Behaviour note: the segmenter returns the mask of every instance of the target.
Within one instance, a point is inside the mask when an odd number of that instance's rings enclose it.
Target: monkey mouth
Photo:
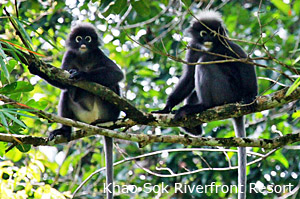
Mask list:
[[[87,51],[87,46],[83,44],[83,46],[82,44],[79,49],[82,53],[83,52]]]
[[[209,42],[207,41],[205,42],[204,43],[204,47],[209,49],[213,46],[213,42]]]

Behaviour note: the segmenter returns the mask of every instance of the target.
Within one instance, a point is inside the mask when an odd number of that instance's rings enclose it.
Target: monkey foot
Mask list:
[[[62,128],[54,130],[55,131],[50,132],[50,134],[48,138],[48,142],[49,141],[53,140],[56,136],[61,135],[67,139],[69,142],[71,139],[71,132],[69,130],[69,126],[68,128],[66,127],[62,127]]]

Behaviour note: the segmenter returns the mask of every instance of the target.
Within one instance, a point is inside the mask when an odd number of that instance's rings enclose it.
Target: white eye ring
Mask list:
[[[216,31],[212,31],[210,34],[213,35],[214,38],[217,34],[217,32]]]
[[[80,36],[76,36],[75,40],[78,44],[82,39],[82,37]]]
[[[201,32],[200,30],[200,36],[202,37],[208,34],[207,33],[207,32],[202,30]]]
[[[86,35],[85,40],[90,43],[92,40],[91,36],[87,36]]]

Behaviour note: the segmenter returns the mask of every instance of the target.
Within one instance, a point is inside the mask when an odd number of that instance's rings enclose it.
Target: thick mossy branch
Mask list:
[[[259,147],[269,149],[277,148],[282,146],[300,141],[300,133],[290,134],[272,139],[261,139],[239,138],[205,138],[207,137],[196,138],[187,136],[169,135],[155,135],[135,134],[129,133],[119,132],[90,125],[82,122],[76,121],[69,119],[60,117],[54,114],[50,114],[46,112],[32,108],[14,101],[5,96],[0,95],[0,100],[15,107],[22,109],[30,109],[29,113],[30,112],[40,117],[48,120],[52,122],[55,122],[70,126],[76,127],[81,129],[83,131],[78,131],[72,134],[72,140],[78,139],[84,137],[94,135],[102,135],[122,139],[140,143],[143,146],[154,142],[175,143],[180,143],[185,145],[200,146],[216,146],[231,147],[235,146],[248,147]],[[35,137],[31,136],[21,135],[4,134],[0,134],[0,141],[11,142],[15,144],[22,143],[22,144],[45,145],[51,145],[59,143],[67,142],[66,138],[59,137],[52,142],[48,142],[46,138]]]
[[[298,88],[292,92],[289,96],[285,96],[288,89],[288,87],[268,95],[262,96],[257,97],[256,104],[255,108],[250,110],[246,105],[237,104],[228,104],[221,106],[215,107],[194,115],[189,116],[179,121],[174,121],[174,114],[152,114],[155,120],[149,120],[146,124],[150,126],[175,127],[191,127],[196,126],[203,123],[207,123],[213,121],[237,117],[248,114],[262,111],[267,110],[281,106],[300,99],[300,88]],[[98,125],[105,128],[112,128],[129,127],[140,124],[137,122],[130,119],[124,120],[119,120],[113,123],[111,122],[100,124]]]
[[[238,104],[229,104],[222,106],[209,109],[203,112],[183,119],[175,122],[172,114],[148,114],[139,110],[125,99],[120,97],[109,89],[101,85],[92,82],[80,81],[76,82],[68,79],[69,73],[59,68],[57,68],[43,62],[38,62],[36,65],[38,70],[47,75],[51,79],[58,81],[64,84],[72,85],[81,88],[97,95],[104,100],[108,101],[116,105],[118,108],[126,113],[126,120],[120,120],[114,123],[110,122],[105,124],[101,124],[100,126],[112,129],[122,127],[130,127],[139,124],[154,126],[171,127],[182,126],[191,127],[212,121],[230,118],[270,109],[281,106],[290,102],[300,99],[300,88],[296,89],[291,95],[285,96],[288,88],[283,89],[269,95],[257,97],[257,106],[253,109],[249,110],[246,106]],[[32,61],[27,53],[18,50],[17,54],[21,54],[20,58],[23,63],[29,65]]]
[[[60,123],[67,124],[80,128],[85,131],[77,131],[72,134],[71,140],[75,140],[84,137],[95,135],[103,135],[130,141],[137,142],[144,146],[148,144],[156,142],[163,143],[179,143],[184,145],[201,146],[211,146],[234,147],[258,147],[268,149],[272,149],[300,141],[300,133],[290,134],[272,139],[237,138],[236,137],[230,138],[208,138],[204,137],[196,138],[187,136],[169,135],[153,135],[137,134],[118,132],[89,125],[84,123],[79,122],[70,120],[65,118],[55,118],[54,120],[59,120]],[[48,142],[46,138],[37,137],[25,135],[21,135],[5,134],[0,133],[0,141],[9,142],[16,144],[31,144],[35,146],[44,145],[54,145],[60,143],[64,143],[68,141],[62,137],[57,137],[54,141]]]
[[[286,96],[286,92],[287,92],[289,88],[285,88],[280,90],[269,95],[261,96],[257,97],[256,101],[256,105],[254,109],[249,109],[246,105],[236,104],[229,104],[212,108],[207,110],[203,112],[186,118],[178,124],[179,123],[175,124],[181,126],[183,125],[189,127],[195,126],[200,124],[209,122],[219,120],[237,117],[248,114],[268,110],[273,108],[280,107],[285,104],[287,104],[296,100],[300,99],[300,88],[298,88],[292,92],[289,96]]]
[[[179,121],[174,121],[172,114],[150,114],[142,112],[132,105],[125,99],[120,97],[106,87],[94,83],[83,81],[76,82],[68,79],[69,73],[61,69],[52,66],[43,62],[40,62],[36,64],[38,70],[47,75],[51,79],[58,81],[62,83],[78,87],[84,89],[97,95],[101,98],[114,104],[121,110],[126,113],[126,119],[121,119],[115,122],[111,122],[99,124],[98,127],[64,118],[35,109],[26,106],[12,100],[5,96],[0,95],[0,100],[13,106],[22,109],[31,109],[33,114],[50,121],[59,123],[79,128],[83,130],[73,134],[72,139],[77,139],[83,137],[97,134],[138,142],[142,145],[145,145],[154,142],[181,143],[186,145],[203,146],[236,146],[274,148],[299,141],[299,133],[295,134],[291,134],[273,139],[269,140],[265,139],[233,138],[196,138],[177,136],[161,136],[138,134],[134,134],[122,133],[110,130],[111,129],[124,127],[128,128],[137,125],[143,125],[169,127],[191,127],[212,121],[230,118],[279,107],[290,102],[300,99],[300,87],[288,96],[285,95],[288,89],[286,88],[269,95],[257,97],[257,104],[254,109],[248,109],[247,106],[238,104],[229,104],[209,109],[201,113],[190,116]],[[10,142],[16,143],[15,139],[19,139],[23,144],[46,145],[53,144],[47,142],[46,138],[40,138],[29,136],[25,136],[1,134],[0,140]],[[23,54],[20,59],[24,64],[29,65],[32,61],[26,53],[20,51],[18,54]],[[57,138],[54,143],[67,142],[62,138]]]
[[[47,75],[50,79],[55,80],[61,83],[81,88],[99,96],[101,99],[109,102],[117,106],[118,108],[126,113],[126,116],[136,121],[141,122],[151,119],[148,115],[139,110],[132,105],[126,100],[125,100],[112,91],[106,87],[92,82],[82,81],[78,81],[70,80],[69,77],[69,73],[66,71],[43,62],[39,62],[41,63],[35,63],[38,70],[43,73]]]
[[[147,114],[139,110],[134,106],[126,100],[122,98],[112,91],[106,87],[99,84],[94,83],[85,81],[75,81],[69,79],[69,73],[66,71],[55,67],[42,61],[36,61],[30,58],[30,55],[20,50],[15,49],[17,53],[14,53],[22,63],[26,65],[30,65],[33,61],[35,64],[35,66],[38,71],[47,75],[49,79],[51,79],[60,82],[60,83],[70,85],[81,88],[99,96],[102,100],[108,101],[114,104],[121,110],[125,112],[127,117],[137,122],[146,124],[149,120],[153,120],[152,115]],[[3,43],[3,49],[6,54],[12,56],[11,50],[9,50],[9,46]]]

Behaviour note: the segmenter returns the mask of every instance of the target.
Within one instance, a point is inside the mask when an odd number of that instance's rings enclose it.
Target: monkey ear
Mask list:
[[[222,26],[222,33],[220,34],[222,34],[226,37],[228,37],[228,30],[223,24]]]
[[[223,27],[225,32],[226,36],[228,36],[228,32],[229,32],[227,28],[225,27]]]
[[[224,24],[221,24],[222,30],[223,28],[222,34],[225,34],[223,35],[228,37],[228,32],[229,32],[227,28]]]

